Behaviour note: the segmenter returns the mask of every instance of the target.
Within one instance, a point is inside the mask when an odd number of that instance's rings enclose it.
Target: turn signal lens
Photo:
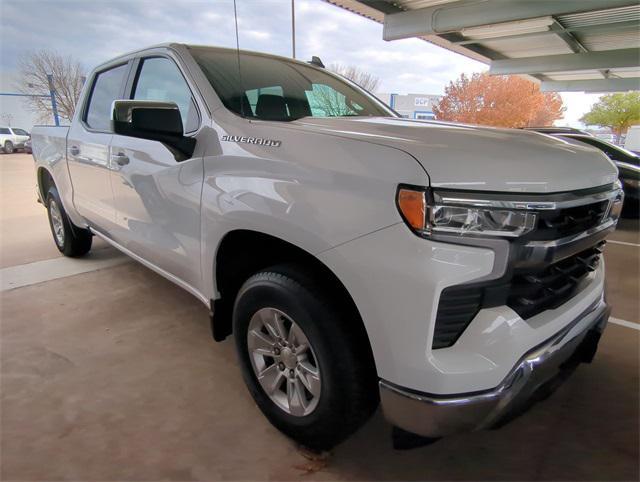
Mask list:
[[[408,224],[413,228],[417,230],[424,230],[426,227],[426,196],[424,191],[412,190],[405,188],[398,189],[398,198],[397,200],[399,209]]]

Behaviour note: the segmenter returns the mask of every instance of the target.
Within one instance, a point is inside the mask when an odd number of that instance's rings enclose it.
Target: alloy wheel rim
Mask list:
[[[58,245],[63,247],[64,243],[64,228],[61,213],[59,208],[54,200],[50,201],[49,209],[54,236]]]
[[[262,308],[255,313],[250,320],[247,335],[247,343],[252,367],[260,385],[269,398],[281,409],[290,415],[302,417],[311,414],[317,406],[321,392],[321,377],[318,360],[306,335],[293,319],[280,310],[273,308]]]

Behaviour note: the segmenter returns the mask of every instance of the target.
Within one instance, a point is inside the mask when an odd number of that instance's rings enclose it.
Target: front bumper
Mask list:
[[[380,393],[383,410],[386,417],[392,424],[407,431],[427,437],[440,437],[454,433],[495,427],[505,423],[524,411],[533,403],[551,393],[572,371],[581,362],[590,362],[596,350],[599,338],[608,320],[610,308],[601,297],[572,322],[549,339],[525,354],[498,386],[491,390],[447,396],[426,394],[400,387],[384,380],[380,381]]]

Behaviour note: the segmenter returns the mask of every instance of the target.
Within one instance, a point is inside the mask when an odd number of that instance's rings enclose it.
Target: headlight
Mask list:
[[[443,233],[450,233],[462,235],[471,234],[490,236],[516,237],[524,235],[534,229],[536,224],[536,213],[524,210],[512,210],[460,205],[457,201],[455,205],[447,205],[438,202],[432,192],[408,187],[402,187],[398,190],[397,205],[406,223],[417,232],[424,235]]]

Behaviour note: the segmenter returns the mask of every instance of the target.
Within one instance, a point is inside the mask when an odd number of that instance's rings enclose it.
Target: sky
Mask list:
[[[80,60],[88,70],[100,63],[125,52],[162,42],[179,42],[230,47],[236,46],[233,0],[0,0],[0,91],[12,91],[19,59],[32,51],[47,48]],[[461,74],[487,70],[487,66],[418,39],[410,39],[385,42],[382,38],[382,25],[319,0],[296,0],[296,57],[309,60],[313,54],[319,56],[325,64],[338,63],[357,66],[381,79],[378,92],[442,94],[446,85]],[[291,56],[291,5],[289,0],[237,0],[240,48]],[[573,93],[563,95],[567,111],[561,125],[578,125],[578,118],[587,111],[599,96]],[[13,108],[21,100],[0,96],[0,110]]]

